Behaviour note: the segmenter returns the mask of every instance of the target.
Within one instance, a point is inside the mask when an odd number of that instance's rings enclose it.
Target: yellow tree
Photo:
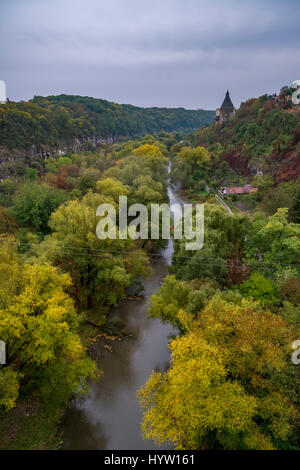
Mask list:
[[[100,219],[96,214],[96,210],[99,205],[105,203],[114,203],[111,197],[89,192],[81,201],[73,200],[61,206],[51,215],[50,226],[53,232],[37,247],[38,255],[50,260],[54,263],[59,265],[64,270],[69,272],[77,289],[75,294],[80,303],[81,307],[88,308],[106,306],[115,305],[118,299],[123,296],[126,288],[139,276],[148,272],[149,262],[145,254],[138,250],[133,240],[129,239],[123,240],[118,239],[118,233],[116,229],[116,239],[99,239],[96,233],[96,228]]]
[[[145,144],[140,146],[133,150],[133,155],[139,158],[141,164],[144,171],[147,170],[151,171],[152,177],[155,181],[160,181],[164,187],[166,182],[167,176],[167,167],[168,159],[157,145]]]
[[[231,383],[226,380],[227,373],[224,362],[222,351],[215,347],[211,346],[195,332],[185,336],[180,337],[172,341],[170,347],[172,355],[170,368],[165,374],[153,373],[146,385],[138,394],[144,411],[143,430],[145,438],[153,438],[159,445],[166,441],[170,441],[174,444],[176,449],[199,449],[205,445],[211,434],[226,433],[230,435],[241,432],[249,427],[256,405],[256,401],[253,397],[249,397],[238,383]]]
[[[122,182],[115,178],[109,178],[109,177],[98,181],[96,185],[97,190],[104,196],[109,197],[107,198],[112,198],[113,202],[118,204],[120,195],[121,196],[128,196],[130,192],[130,191],[129,187],[123,184]]]
[[[195,148],[187,147],[183,147],[177,155],[176,159],[179,163],[180,167],[181,166],[189,165],[194,172],[197,169],[203,169],[210,161],[210,155],[207,149],[200,146]]]
[[[151,438],[159,443],[170,440],[179,449],[215,448],[240,449],[272,449],[291,435],[298,416],[294,394],[295,383],[289,384],[291,373],[297,381],[296,373],[289,364],[289,356],[292,340],[296,333],[291,331],[282,318],[269,312],[262,311],[258,305],[243,301],[240,306],[224,300],[221,295],[216,295],[196,317],[179,308],[177,310],[177,317],[182,331],[187,332],[171,342],[171,368],[163,374],[154,373],[139,394],[144,413],[143,430],[146,438]],[[171,310],[156,298],[154,304],[155,309],[162,308],[162,318],[170,315],[173,321],[177,302],[173,302]],[[177,305],[187,302],[186,295],[178,297]],[[178,291],[183,292],[183,286]]]
[[[39,375],[42,383],[50,366],[52,371],[51,381],[55,382],[56,378],[55,373],[60,369],[64,369],[64,381],[71,392],[87,377],[95,375],[95,364],[86,357],[78,332],[80,319],[75,310],[73,301],[66,292],[71,283],[69,276],[61,273],[55,268],[49,265],[31,264],[22,264],[18,258],[13,248],[13,240],[2,241],[0,248],[1,272],[5,272],[8,281],[1,284],[0,293],[0,337],[5,343],[7,347],[7,366],[0,369],[0,382],[5,386],[0,388],[0,404],[10,409],[16,401],[20,384]]]

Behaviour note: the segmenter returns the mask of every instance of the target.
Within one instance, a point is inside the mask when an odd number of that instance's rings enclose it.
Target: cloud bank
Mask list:
[[[66,93],[98,97],[121,103],[130,103],[142,106],[164,106],[212,109],[220,105],[227,88],[231,91],[232,98],[236,106],[249,97],[278,90],[282,86],[300,78],[299,24],[300,16],[300,3],[296,0],[253,0],[247,2],[238,0],[148,0],[16,0],[0,0],[0,78],[6,81],[8,98],[15,100],[28,99],[37,94],[44,95]]]

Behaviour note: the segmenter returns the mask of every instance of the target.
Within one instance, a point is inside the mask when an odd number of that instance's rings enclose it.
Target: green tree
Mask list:
[[[251,299],[255,301],[259,301],[263,306],[271,305],[276,302],[277,294],[277,288],[275,284],[272,280],[268,279],[258,272],[253,272],[250,276],[250,278],[238,286],[238,289],[245,298]]]
[[[174,255],[173,270],[178,278],[186,280],[209,278],[225,284],[227,281],[229,266],[233,263],[241,263],[241,254],[244,251],[246,238],[250,227],[250,220],[248,216],[243,214],[236,214],[232,215],[222,208],[212,204],[205,204],[204,214],[205,218],[204,237],[205,243],[201,250],[187,252],[185,248],[186,239],[176,240],[174,247]]]
[[[289,217],[290,221],[295,223],[300,224],[300,184],[298,184],[296,191],[295,190],[293,200],[289,213]]]
[[[275,214],[267,219],[267,220],[259,216],[254,221],[251,231],[252,232],[247,243],[247,248],[248,256],[256,258],[262,255],[265,261],[271,263],[276,266],[276,263],[283,263],[300,264],[300,240],[299,236],[300,232],[300,225],[294,223],[288,222],[288,209],[284,208],[279,208]]]
[[[195,283],[195,281],[190,282],[186,282],[176,279],[174,275],[167,275],[164,279],[160,290],[152,295],[150,301],[148,311],[149,317],[159,318],[164,322],[170,323],[177,328],[181,330],[183,326],[178,316],[178,311],[181,309],[185,309],[186,311],[195,315],[210,301],[211,297],[215,294],[216,290],[215,286],[208,282]]]
[[[82,306],[89,308],[97,305],[98,310],[101,306],[110,306],[115,305],[118,299],[124,295],[126,289],[137,277],[148,271],[149,263],[146,256],[135,244],[131,239],[121,240],[117,237],[114,241],[110,239],[101,240],[97,237],[96,230],[99,219],[96,215],[96,209],[100,204],[112,202],[111,198],[99,194],[89,193],[81,201],[73,200],[61,205],[51,216],[49,225],[53,231],[37,249],[37,253],[57,264],[70,273],[74,283],[77,288],[75,294]]]
[[[29,183],[25,183],[17,194],[13,198],[13,205],[11,209],[12,214],[15,216],[20,226],[33,228],[36,232],[40,232],[41,234],[45,234],[50,231],[49,228],[48,223],[51,213],[63,202],[67,199],[67,195],[64,191],[55,189],[45,184]]]
[[[27,168],[25,178],[29,181],[37,181],[38,177],[38,171],[35,169],[31,168]]]

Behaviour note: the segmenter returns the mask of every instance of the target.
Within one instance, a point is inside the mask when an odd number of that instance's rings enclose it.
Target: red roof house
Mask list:
[[[225,195],[244,194],[247,194],[258,191],[258,188],[254,187],[253,187],[250,185],[247,185],[243,186],[222,188],[218,191],[222,194]]]

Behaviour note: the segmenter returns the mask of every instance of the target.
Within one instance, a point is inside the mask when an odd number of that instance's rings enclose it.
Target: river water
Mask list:
[[[153,261],[153,275],[143,282],[145,290],[145,299],[141,301],[124,301],[109,314],[116,318],[121,318],[125,323],[126,331],[131,333],[132,337],[121,342],[113,343],[113,353],[106,353],[99,363],[99,368],[105,373],[99,381],[91,384],[91,391],[89,396],[72,401],[65,414],[63,425],[64,440],[63,449],[87,449],[130,450],[137,449],[152,450],[157,448],[153,441],[143,439],[141,433],[142,414],[136,396],[137,390],[144,385],[153,370],[158,371],[165,371],[169,364],[169,353],[168,348],[169,336],[176,333],[171,325],[164,324],[158,319],[148,319],[146,313],[147,303],[152,294],[160,287],[162,280],[167,273],[167,268],[171,261],[173,250],[173,240],[169,240],[167,248],[161,252],[162,257],[157,260]],[[182,204],[179,194],[169,186],[168,193],[171,204]]]

